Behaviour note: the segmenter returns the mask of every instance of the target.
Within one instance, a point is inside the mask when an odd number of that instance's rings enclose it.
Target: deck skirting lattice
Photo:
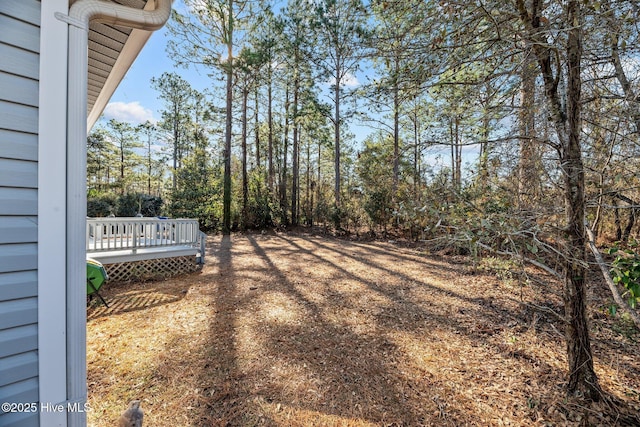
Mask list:
[[[140,281],[144,280],[164,278],[180,274],[198,271],[202,266],[198,264],[195,256],[183,256],[175,257],[154,259],[108,264],[103,264],[109,277],[109,282]]]

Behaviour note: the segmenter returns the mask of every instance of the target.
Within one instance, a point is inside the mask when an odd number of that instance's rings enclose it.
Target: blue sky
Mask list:
[[[191,84],[194,89],[201,91],[211,85],[211,80],[206,74],[207,70],[198,71],[195,67],[183,68],[176,68],[166,51],[167,42],[171,37],[167,28],[165,27],[152,34],[149,40],[113,95],[103,114],[102,119],[114,119],[134,123],[142,123],[146,120],[154,121],[160,119],[160,111],[163,107],[162,100],[158,99],[157,91],[152,87],[150,82],[153,77],[158,77],[165,71],[175,71]],[[186,8],[181,0],[176,0],[172,7],[181,13],[187,13]],[[361,83],[354,76],[347,85],[357,85]],[[365,133],[364,128],[358,132],[362,138],[372,130],[368,129]],[[358,78],[362,80],[364,74],[359,74]]]
[[[201,91],[211,85],[211,78],[206,75],[206,70],[199,70],[192,66],[188,68],[174,67],[173,62],[166,52],[167,43],[171,36],[166,27],[153,34],[124,78],[110,100],[103,113],[101,120],[105,121],[113,118],[117,120],[137,124],[149,120],[153,122],[160,119],[160,112],[163,108],[163,101],[158,98],[158,94],[151,84],[151,78],[160,76],[165,71],[175,71],[191,84],[193,88]],[[357,135],[357,139],[361,141],[372,130],[366,127],[352,125],[352,129]],[[352,78],[348,84],[355,85],[360,83],[357,78]]]
[[[163,107],[163,101],[158,98],[158,94],[151,84],[151,78],[160,76],[165,71],[175,71],[188,81],[196,90],[202,90],[210,84],[210,79],[205,75],[193,69],[175,68],[166,51],[166,46],[170,36],[167,28],[154,32],[113,95],[103,114],[103,118],[108,119],[114,118],[118,120],[136,123],[141,123],[147,120],[159,120],[160,116],[159,112]]]

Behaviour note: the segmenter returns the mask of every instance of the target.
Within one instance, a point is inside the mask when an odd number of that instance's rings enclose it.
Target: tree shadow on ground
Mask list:
[[[448,274],[441,264],[403,255],[392,260],[393,268],[376,263],[375,256],[395,256],[377,249],[368,256],[357,255],[315,239],[248,235],[234,238],[247,240],[250,246],[236,244],[227,236],[211,251],[219,267],[203,278],[212,283],[213,310],[205,362],[200,374],[200,383],[204,385],[199,397],[196,425],[456,425],[483,419],[482,407],[492,404],[490,396],[470,396],[465,394],[465,381],[493,381],[465,364],[464,348],[455,348],[455,353],[447,354],[448,347],[440,341],[448,334],[458,335],[469,350],[482,352],[495,360],[486,362],[535,365],[533,370],[561,378],[558,367],[529,354],[525,348],[510,345],[502,339],[507,323],[526,324],[532,314],[501,306],[502,302],[471,296],[432,284],[429,280],[401,270],[400,262],[419,263],[430,274]],[[542,389],[523,398],[519,408],[507,408],[507,413],[528,413],[532,421],[543,408],[538,402],[548,399]],[[424,360],[413,360],[407,354],[407,345],[423,345]],[[340,260],[351,259],[348,268]],[[499,374],[489,369],[489,377]],[[438,358],[446,362],[439,366]]]
[[[561,287],[556,283],[558,289],[552,290],[554,280],[539,273],[529,273],[533,281],[527,287],[532,288],[542,285],[542,289],[528,289],[526,301],[522,298],[523,284],[513,291],[512,295],[492,292],[491,296],[465,293],[465,282],[474,280],[473,275],[462,277],[458,272],[457,279],[461,281],[457,291],[450,288],[446,290],[431,285],[428,281],[402,270],[402,262],[386,264],[392,267],[383,267],[376,261],[382,257],[393,257],[406,262],[418,261],[421,265],[434,267],[439,274],[456,271],[422,257],[373,249],[369,250],[374,256],[366,260],[351,251],[351,247],[367,247],[372,245],[350,242],[337,247],[320,240],[300,237],[326,256],[327,252],[332,252],[345,262],[354,261],[364,264],[369,268],[367,276],[383,275],[398,277],[407,285],[390,290],[374,279],[366,281],[371,289],[398,303],[398,308],[403,314],[396,317],[398,326],[407,329],[407,325],[423,319],[424,314],[430,319],[438,319],[440,329],[449,327],[452,332],[464,334],[473,346],[480,342],[493,342],[495,353],[503,357],[518,359],[537,367],[546,374],[554,372],[562,385],[567,374],[557,366],[553,368],[538,357],[534,356],[524,347],[489,339],[501,331],[510,330],[512,335],[509,339],[517,340],[516,336],[532,332],[537,333],[542,332],[547,334],[546,340],[560,347],[564,346],[562,314],[562,304],[559,296]],[[633,353],[638,343],[628,343],[629,339],[606,341],[593,336],[594,347],[602,350],[596,354],[601,365],[616,367],[615,373],[619,369],[631,372],[635,370],[632,364],[633,357],[623,355]],[[412,288],[427,289],[434,297],[430,301],[439,301],[437,294],[455,299],[452,305],[458,309],[440,318],[431,310],[423,311],[424,305],[418,304],[421,308],[415,309],[414,295],[406,291]],[[618,396],[606,391],[599,408],[606,407],[614,421],[622,425],[640,423],[640,416],[627,414],[629,407],[624,404],[616,408],[621,402]],[[566,407],[572,407],[580,412],[584,410],[583,423],[588,417],[578,397],[577,401],[565,403]],[[300,250],[312,255],[316,252],[308,246],[303,248],[288,237],[283,237]],[[625,350],[622,355],[609,351],[617,346]],[[634,385],[625,388],[625,395],[634,390]],[[527,399],[529,405],[539,399]],[[608,380],[606,373],[601,373],[604,381]],[[345,269],[341,268],[343,275],[349,274]],[[365,280],[365,276],[359,275],[358,280]],[[602,420],[592,414],[591,419]]]
[[[188,291],[188,287],[181,284],[177,286],[170,286],[163,282],[143,282],[145,283],[119,284],[119,286],[101,289],[100,293],[108,304],[108,308],[97,298],[92,299],[89,304],[87,312],[87,320],[92,320],[107,316],[111,316],[129,312],[145,310],[162,305],[174,303],[182,299]]]
[[[188,299],[163,312],[163,322],[198,318],[186,329],[176,328],[161,343],[163,350],[141,383],[151,396],[167,398],[158,390],[175,388],[171,412],[163,411],[163,401],[147,405],[155,425],[230,426],[331,426],[508,425],[572,425],[581,412],[563,406],[564,348],[558,320],[517,300],[517,290],[508,291],[492,276],[463,274],[445,261],[396,250],[386,244],[351,242],[305,236],[240,234],[213,238],[208,242],[208,262],[203,272],[188,283]],[[529,295],[529,301],[556,310],[559,302]],[[182,304],[191,311],[181,313]]]

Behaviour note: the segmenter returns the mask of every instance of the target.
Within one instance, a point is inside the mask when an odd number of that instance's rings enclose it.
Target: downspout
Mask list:
[[[67,380],[67,398],[72,408],[84,408],[87,399],[86,370],[86,250],[85,246],[86,200],[86,153],[87,119],[88,55],[88,41],[89,23],[92,21],[149,31],[153,31],[162,27],[170,16],[172,0],[155,0],[156,6],[154,10],[147,11],[128,7],[101,0],[78,0],[71,6],[68,16],[56,13],[56,17],[70,24],[69,35],[68,79],[67,98],[68,107],[67,126],[67,233],[66,237],[67,257]],[[81,410],[69,410],[67,416],[68,426],[86,426],[86,414]]]

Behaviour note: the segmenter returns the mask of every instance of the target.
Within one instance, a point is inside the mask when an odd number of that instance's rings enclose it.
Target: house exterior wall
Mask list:
[[[43,407],[59,406],[67,400],[67,372],[66,271],[66,185],[67,97],[67,78],[68,24],[56,18],[56,14],[67,15],[69,7],[69,0],[47,0],[42,2],[40,33],[40,76],[39,80],[38,181],[38,327],[39,404]],[[40,426],[67,427],[67,413],[58,411],[40,410]]]
[[[67,148],[69,141],[82,142],[77,137],[68,135],[67,129],[78,130],[76,116],[69,116],[69,111],[75,111],[68,99],[77,100],[76,92],[71,93],[77,78],[69,77],[68,60],[72,62],[68,43],[78,32],[73,23],[67,24],[71,0],[0,0],[0,403],[22,403],[9,413],[0,408],[0,426],[27,427],[73,427],[86,425],[86,384],[84,304],[85,283],[80,283],[80,257],[84,258],[84,238],[68,237],[85,215],[78,219],[74,204],[85,206],[67,194],[76,194],[67,183],[78,186],[77,175],[76,158],[69,164],[68,154],[78,152]],[[105,98],[110,95],[148,37],[147,33],[133,30],[105,84]],[[63,407],[62,411],[45,409]]]
[[[38,251],[37,246],[38,228],[38,128],[41,2],[34,0],[0,1],[0,29],[0,94],[0,402],[39,402],[38,333]],[[35,412],[4,413],[0,409],[0,426],[39,426],[39,414]]]

